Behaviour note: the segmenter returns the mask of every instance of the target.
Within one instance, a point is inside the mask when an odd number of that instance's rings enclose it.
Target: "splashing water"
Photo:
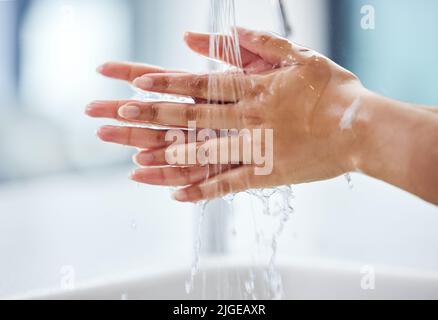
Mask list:
[[[155,92],[145,91],[132,85],[131,88],[132,89],[134,93],[131,99],[134,100],[146,102],[155,101],[165,102],[186,103],[193,103],[193,99],[189,97],[181,96],[174,95],[170,94],[159,93]]]
[[[136,230],[138,226],[137,221],[134,219],[132,219],[131,222],[131,228],[132,230]]]
[[[186,281],[185,286],[186,293],[189,294],[191,293],[194,287],[194,282],[195,278],[199,271],[200,260],[200,256],[202,243],[202,231],[203,221],[205,216],[206,210],[205,210],[208,203],[207,201],[203,201],[197,204],[200,211],[200,215],[198,224],[197,237],[194,247],[194,260],[193,260],[189,279]]]
[[[256,300],[255,289],[255,277],[254,270],[252,269],[250,269],[249,274],[249,278],[244,284],[245,288],[245,292],[248,298],[248,299],[255,300]]]
[[[276,189],[276,192],[280,193],[282,202],[280,209],[280,221],[277,229],[273,235],[272,240],[271,247],[272,251],[268,269],[266,273],[267,279],[269,286],[270,294],[272,299],[281,299],[284,293],[283,290],[282,281],[280,273],[276,270],[275,266],[275,262],[277,254],[278,240],[282,233],[286,224],[289,220],[294,211],[294,210],[290,201],[294,198],[291,186],[285,186],[280,188]]]
[[[281,275],[276,268],[276,263],[278,244],[279,239],[282,234],[285,227],[291,216],[294,212],[292,201],[294,198],[293,191],[291,186],[284,186],[273,189],[250,190],[248,193],[254,196],[261,201],[264,209],[263,211],[264,215],[271,217],[273,219],[277,219],[278,224],[270,237],[269,243],[269,247],[271,251],[268,266],[265,272],[265,279],[267,286],[268,296],[273,299],[281,299],[284,293],[283,290]],[[260,238],[263,237],[260,230],[256,230],[256,240],[260,246],[263,242]]]
[[[229,207],[231,212],[232,224],[232,228],[231,232],[232,236],[237,236],[236,221],[234,206],[233,205],[236,195],[235,193],[230,193],[232,194],[227,195],[223,198],[226,203],[227,203]]]
[[[210,73],[208,85],[208,103],[226,103],[224,92],[224,86],[221,77],[216,76],[218,72],[226,72],[235,77],[233,84],[231,96],[236,100],[243,93],[243,86],[238,76],[244,74],[239,42],[236,29],[235,0],[210,0],[210,40],[209,55],[211,60],[210,65]],[[250,190],[245,192],[260,201],[263,207],[263,215],[276,220],[277,224],[269,238],[270,257],[264,274],[268,296],[273,299],[281,299],[283,295],[282,277],[275,267],[279,239],[293,211],[292,200],[294,199],[291,186],[285,186],[272,189]],[[209,202],[202,202],[198,206],[201,212],[199,218],[197,239],[195,240],[193,261],[189,279],[186,282],[186,291],[189,295],[193,290],[195,278],[199,271],[201,244],[201,231],[206,207]],[[256,278],[254,269],[250,268],[248,279],[243,282],[244,296],[249,299],[256,299]],[[233,204],[236,198],[236,194],[231,194],[223,198],[230,206],[233,220],[234,216]],[[261,244],[265,233],[254,225],[257,245]],[[237,232],[234,227],[232,232],[235,236]]]
[[[350,173],[346,173],[344,176],[348,184],[349,189],[351,190],[355,187],[354,186],[351,174]]]

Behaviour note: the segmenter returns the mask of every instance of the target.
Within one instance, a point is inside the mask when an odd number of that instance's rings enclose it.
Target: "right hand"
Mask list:
[[[248,78],[252,78],[258,89],[247,98],[243,97],[239,107],[244,109],[259,104],[262,127],[272,128],[275,133],[275,166],[273,174],[268,177],[240,177],[239,172],[244,175],[250,174],[247,167],[235,169],[217,176],[202,184],[203,175],[200,166],[190,169],[200,181],[184,181],[175,168],[145,168],[136,171],[133,178],[139,182],[169,185],[174,184],[177,180],[179,185],[192,184],[186,191],[205,189],[184,201],[196,201],[250,188],[269,187],[282,184],[289,184],[330,178],[343,173],[351,167],[349,161],[350,150],[346,150],[350,141],[341,137],[350,136],[339,134],[340,113],[355,99],[346,95],[341,89],[352,86],[359,92],[361,87],[360,83],[353,75],[317,53],[270,34],[238,29],[243,67]],[[208,87],[200,87],[201,95],[191,91],[190,83],[200,77],[182,72],[169,71],[150,66],[122,63],[107,63],[101,69],[102,74],[115,78],[131,81],[140,76],[153,76],[158,84],[162,78],[176,83],[163,88],[142,88],[146,90],[191,96],[199,103],[205,101]],[[99,136],[106,141],[131,145],[145,149],[136,160],[141,165],[152,165],[141,161],[144,156],[154,154],[156,158],[162,158],[168,144],[164,140],[163,131],[135,128],[105,127],[99,131]],[[136,120],[120,117],[119,108],[127,104],[143,105],[147,108],[147,103],[140,103],[132,101],[115,101],[92,104],[88,110],[89,115],[112,117],[122,121],[143,122],[147,119]],[[208,56],[210,35],[206,34],[187,33],[185,39],[190,48],[203,55]],[[173,114],[174,119],[162,119],[154,123],[166,126],[187,126],[187,119],[178,115],[177,110],[183,111],[184,106],[179,105]],[[329,155],[337,152],[346,155],[343,159]],[[330,107],[337,104],[341,105],[336,112],[330,111]],[[168,103],[162,114],[172,113]],[[257,99],[263,95],[267,99],[262,103]],[[195,81],[202,85],[206,81]],[[307,91],[312,87],[316,91]]]

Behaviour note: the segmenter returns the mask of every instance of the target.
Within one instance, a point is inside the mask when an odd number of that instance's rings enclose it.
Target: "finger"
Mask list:
[[[235,193],[247,190],[253,188],[269,187],[271,182],[270,180],[270,176],[258,176],[254,174],[254,168],[251,166],[242,166],[217,175],[207,180],[207,181],[192,185],[186,188],[178,190],[173,194],[173,198],[178,201],[185,202],[197,202],[203,200],[211,200],[231,193]]]
[[[241,62],[236,56],[234,52],[236,47],[234,37],[228,36],[218,35],[216,39],[219,47],[215,49],[217,53],[214,57],[211,57],[210,44],[211,44],[210,40],[211,34],[206,34],[190,32],[186,32],[184,37],[185,41],[191,50],[206,57],[217,59],[223,62],[243,69],[249,73],[259,73],[273,69],[273,65],[265,61],[258,55],[248,50],[242,46],[239,47]]]
[[[438,109],[434,107],[428,106],[420,106],[419,109],[420,109],[427,112],[438,113]]]
[[[281,66],[290,65],[303,62],[303,58],[300,51],[308,51],[308,50],[292,43],[285,39],[270,33],[254,31],[238,27],[236,28],[239,38],[240,45],[249,51],[261,57],[262,59],[276,67]]]
[[[129,146],[136,147],[142,149],[157,149],[167,147],[173,143],[170,141],[166,141],[165,137],[168,130],[159,130],[143,128],[131,127],[107,126],[103,126],[98,130],[97,134],[100,139],[107,142]]]
[[[187,128],[189,121],[195,121],[198,128],[207,128],[218,129],[237,128],[241,127],[242,115],[241,117],[242,108],[234,104],[185,104],[162,102],[142,102],[131,100],[117,100],[113,101],[95,101],[89,104],[86,109],[86,114],[92,117],[101,118],[108,118],[126,122],[154,124],[160,126]]]
[[[256,78],[254,75],[245,75],[229,73],[224,73],[220,74],[201,75],[187,74],[149,74],[141,77],[134,80],[134,85],[143,90],[150,91],[188,96],[205,99],[209,101],[234,102],[238,101],[245,93],[251,89]]]
[[[95,101],[90,103],[86,108],[85,113],[91,117],[100,118],[107,118],[125,122],[154,124],[159,126],[174,127],[187,127],[189,121],[196,121],[197,127],[215,127],[226,128],[229,126],[238,125],[239,115],[240,109],[233,105],[197,104],[185,104],[161,102],[141,102],[133,100],[114,100],[110,101]]]
[[[87,105],[85,112],[88,116],[95,118],[106,118],[119,120],[123,120],[118,115],[118,111],[121,106],[131,103],[135,103],[138,101],[132,100],[108,100],[110,101],[102,100],[96,100]]]
[[[118,109],[118,116],[123,119],[133,122],[149,123],[164,126],[187,128],[190,122],[195,122],[197,127],[202,128],[222,129],[231,128],[240,128],[240,115],[241,109],[234,104],[221,105],[211,104],[186,104],[162,102],[138,102],[134,103],[129,103],[122,106]]]
[[[250,135],[235,135],[235,136],[216,139],[215,137],[210,138],[207,142],[196,142],[175,144],[159,149],[143,151],[134,156],[134,162],[141,166],[162,166],[166,165],[179,166],[214,165],[239,165],[241,164],[250,165],[254,164],[253,154],[253,150],[263,150],[264,146],[259,144],[256,140],[252,141]],[[217,132],[211,132],[214,136],[217,136]]]
[[[178,73],[178,71],[169,71],[156,66],[126,62],[108,62],[97,68],[98,72],[107,77],[123,80],[131,82],[137,78],[143,75],[151,73],[163,73],[167,72]]]
[[[166,159],[166,148],[159,148],[161,149],[149,150],[144,150],[133,156],[133,162],[140,167],[152,167],[167,166],[171,165]],[[189,165],[180,165],[185,167],[189,167]],[[178,165],[173,165],[176,166]]]
[[[202,166],[210,164],[220,164],[219,159],[210,159],[204,163],[200,163],[200,157],[198,157],[198,153],[201,147],[201,143],[191,143],[189,144],[180,144],[181,148],[176,147],[177,144],[163,148],[152,150],[147,150],[140,152],[136,155],[134,155],[133,160],[137,165],[142,166],[182,166],[186,167],[191,166]],[[221,164],[226,165],[230,164],[230,161],[225,161]],[[235,163],[235,164],[239,163],[238,159]],[[193,156],[189,155],[191,151]]]
[[[173,167],[151,168],[143,168],[135,170],[131,175],[131,179],[137,182],[154,185],[169,186],[185,186],[200,182],[212,177],[221,172],[224,172],[225,168],[220,166],[205,166],[203,167]]]

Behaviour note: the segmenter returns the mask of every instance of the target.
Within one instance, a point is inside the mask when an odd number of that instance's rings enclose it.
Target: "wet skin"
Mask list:
[[[126,122],[161,125],[165,127],[188,127],[188,121],[196,121],[198,127],[247,129],[264,128],[273,130],[273,172],[265,176],[254,174],[255,164],[236,165],[220,162],[214,165],[166,166],[165,155],[171,142],[165,141],[166,130],[127,127],[105,126],[98,131],[98,136],[105,141],[142,148],[134,160],[141,167],[132,174],[132,179],[142,183],[183,187],[173,195],[179,201],[194,202],[252,188],[261,188],[329,179],[351,171],[361,172],[399,187],[433,203],[438,204],[438,119],[438,113],[428,107],[399,102],[382,97],[364,88],[357,77],[322,55],[271,34],[238,29],[244,74],[226,73],[215,75],[215,80],[222,84],[220,93],[208,91],[212,76],[165,70],[154,66],[117,62],[106,63],[97,70],[105,76],[130,82],[143,90],[194,97],[195,104],[159,103],[148,103],[136,101],[94,101],[87,108],[87,114],[93,117],[111,118]],[[205,56],[209,55],[209,34],[186,33],[185,39],[190,49]],[[181,145],[187,151],[191,146]]]

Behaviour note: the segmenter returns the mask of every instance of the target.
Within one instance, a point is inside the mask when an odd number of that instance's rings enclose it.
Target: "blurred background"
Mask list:
[[[65,272],[73,273],[74,282],[79,285],[92,279],[160,269],[176,265],[189,266],[191,262],[197,214],[193,206],[170,201],[168,189],[138,185],[126,179],[133,168],[130,160],[133,150],[101,143],[94,137],[97,126],[108,122],[85,117],[83,112],[87,103],[94,99],[128,98],[133,95],[128,85],[100,77],[95,72],[96,67],[107,60],[134,60],[171,68],[198,71],[207,70],[207,62],[184,47],[182,36],[185,30],[209,31],[209,0],[0,0],[0,298],[35,290],[59,287]],[[291,40],[320,51],[357,74],[368,88],[390,97],[418,103],[438,105],[437,56],[438,2],[433,0],[333,0],[284,0],[285,11],[292,27]],[[295,187],[295,214],[282,236],[279,249],[281,256],[350,261],[371,265],[391,265],[422,270],[438,270],[438,208],[385,184],[359,175],[353,175],[354,189],[350,189],[344,178]],[[236,0],[237,24],[251,28],[283,32],[277,0]],[[247,221],[260,204],[243,199],[235,205],[237,236],[230,241],[225,254],[247,253],[255,239]],[[374,9],[375,24],[364,23],[363,16]]]

